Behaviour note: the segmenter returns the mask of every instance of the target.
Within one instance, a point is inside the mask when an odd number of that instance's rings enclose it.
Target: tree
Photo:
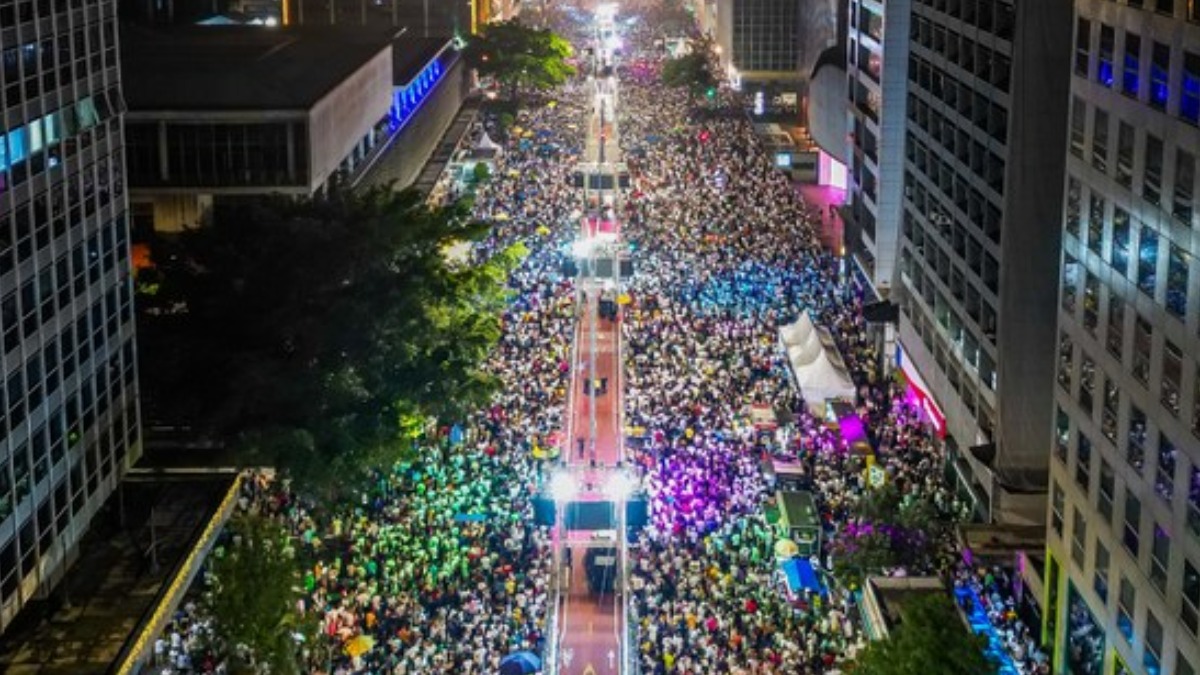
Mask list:
[[[216,549],[208,559],[207,579],[210,585],[204,601],[214,618],[213,626],[223,651],[231,657],[234,672],[255,672],[255,665],[264,666],[274,675],[298,673],[297,652],[293,634],[304,631],[303,620],[296,610],[295,603],[300,594],[298,569],[287,533],[279,524],[260,516],[237,514],[228,524],[226,532],[232,536],[229,544]]]
[[[858,658],[850,671],[855,675],[995,675],[998,666],[986,657],[984,650],[987,645],[987,638],[969,632],[951,599],[945,595],[937,594],[918,597],[901,605],[899,610],[901,619],[888,638],[870,643]]]
[[[452,244],[477,241],[489,232],[488,224],[472,221],[464,204],[428,209],[417,194],[380,189],[361,194],[339,194],[297,202],[273,199],[249,203],[217,216],[210,227],[185,232],[172,251],[174,263],[163,268],[159,296],[187,309],[169,316],[143,316],[143,323],[158,329],[144,370],[158,400],[183,395],[193,423],[237,444],[244,462],[279,464],[310,488],[325,482],[337,485],[344,476],[401,458],[432,417],[456,421],[489,399],[498,382],[483,364],[501,334],[501,317],[508,299],[507,276],[526,254],[520,244],[467,264],[455,264],[444,253]]]
[[[692,95],[705,94],[711,91],[715,92],[717,81],[711,69],[707,52],[701,50],[697,50],[666,61],[663,65],[661,75],[663,84],[669,87],[678,88],[686,87]]]
[[[523,86],[541,90],[551,89],[564,83],[576,71],[567,61],[572,55],[571,43],[550,30],[533,28],[513,20],[488,25],[481,34],[469,43],[465,53],[468,64],[482,76],[493,77],[507,88],[509,98],[515,98],[518,89]]]
[[[952,522],[942,515],[930,500],[903,497],[893,482],[866,492],[854,507],[852,522],[843,528],[833,543],[834,573],[845,583],[861,584],[867,576],[880,573],[886,568],[904,567],[913,570],[925,570],[933,565],[938,545],[949,533]]]

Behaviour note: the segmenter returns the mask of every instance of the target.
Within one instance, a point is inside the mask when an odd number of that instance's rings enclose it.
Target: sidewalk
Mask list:
[[[12,675],[93,675],[109,672],[127,644],[151,617],[165,589],[182,570],[178,570],[232,484],[233,477],[221,474],[179,479],[124,481],[125,527],[120,524],[121,495],[114,494],[98,514],[81,542],[79,556],[58,588],[46,599],[28,604],[0,640],[0,672]],[[157,544],[157,567],[148,554],[152,540]]]
[[[807,183],[795,183],[797,191],[808,205],[819,211],[821,218],[821,223],[818,235],[821,242],[827,250],[836,255],[840,254],[844,239],[844,222],[836,209],[831,211],[831,206],[842,207],[847,196],[845,190],[831,187]]]

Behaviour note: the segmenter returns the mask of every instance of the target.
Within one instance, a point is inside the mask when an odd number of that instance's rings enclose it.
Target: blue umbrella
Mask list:
[[[527,651],[521,651],[510,654],[501,661],[499,671],[500,675],[530,675],[540,672],[542,664],[540,658],[534,653]]]

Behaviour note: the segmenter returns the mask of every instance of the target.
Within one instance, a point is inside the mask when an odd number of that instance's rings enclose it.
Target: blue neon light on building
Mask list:
[[[394,94],[392,107],[390,113],[391,131],[396,132],[407,123],[429,94],[436,86],[444,74],[444,70],[440,61],[436,59],[424,68],[408,85],[398,88]]]

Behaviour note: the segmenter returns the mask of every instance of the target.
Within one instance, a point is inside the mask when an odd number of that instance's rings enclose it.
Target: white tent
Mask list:
[[[497,153],[501,153],[501,147],[492,140],[488,134],[484,132],[479,140],[476,144],[475,149],[478,150],[493,151]]]
[[[823,415],[825,402],[830,399],[854,399],[856,390],[853,381],[845,367],[832,336],[825,328],[816,326],[806,311],[793,323],[779,328],[779,339],[787,357],[796,383],[810,408],[816,415]]]

